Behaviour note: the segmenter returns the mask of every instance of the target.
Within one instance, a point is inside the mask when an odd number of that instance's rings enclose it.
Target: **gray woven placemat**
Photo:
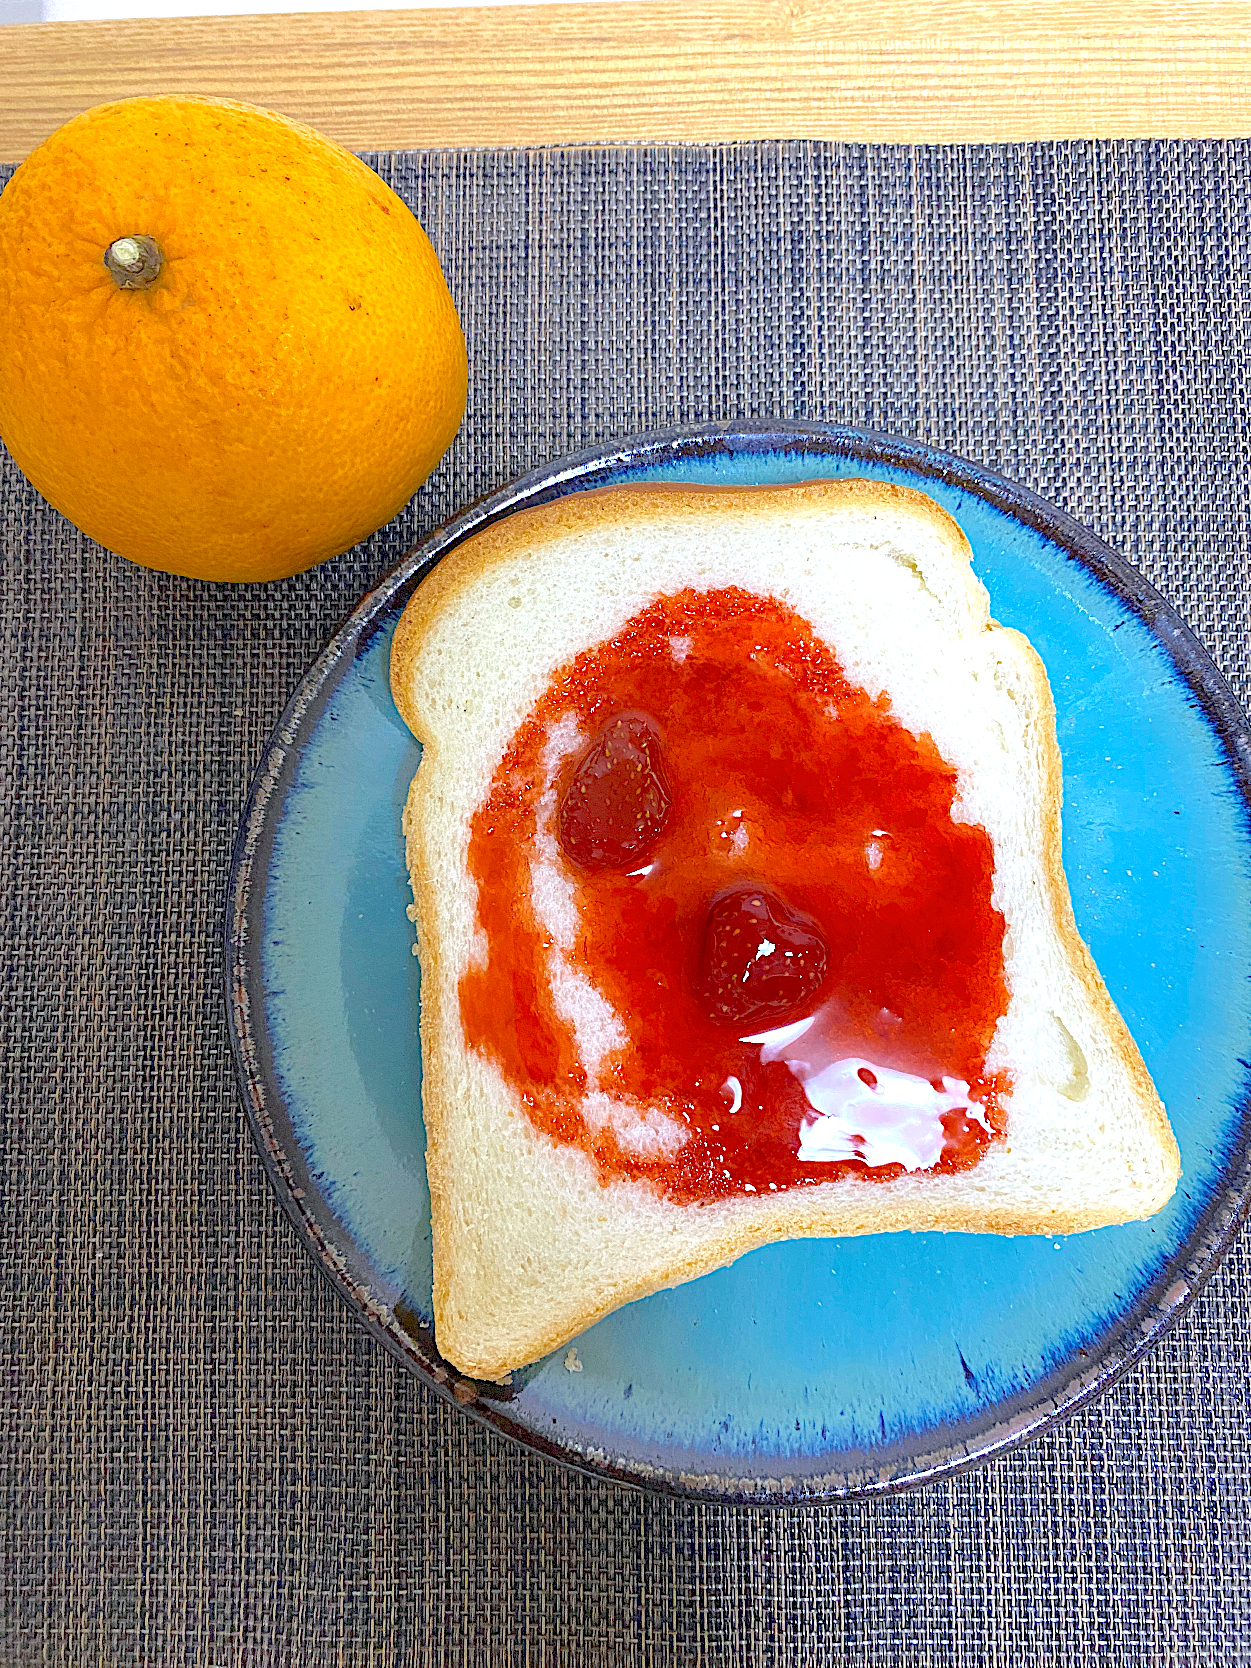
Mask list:
[[[299,674],[360,594],[423,530],[518,472],[600,439],[707,417],[831,418],[932,441],[1033,486],[1117,546],[1174,601],[1249,705],[1251,451],[1251,147],[1243,143],[1111,143],[929,150],[812,145],[449,153],[371,159],[415,208],[442,255],[471,348],[470,412],[451,454],[399,522],[321,570],[272,587],[230,591],[145,572],[103,553],[58,517],[0,459],[0,906],[3,922],[0,1388],[0,1664],[320,1668],[324,1665],[927,1665],[1230,1664],[1251,1660],[1251,1261],[1245,1237],[1172,1336],[1110,1394],[1030,1447],[963,1478],[881,1503],[756,1515],[642,1498],[529,1457],[434,1399],[364,1335],[313,1269],[271,1196],[236,1099],[225,1028],[219,931],[230,843],[254,762]]]

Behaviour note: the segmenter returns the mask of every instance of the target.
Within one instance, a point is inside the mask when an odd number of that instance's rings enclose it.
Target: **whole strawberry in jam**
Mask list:
[[[793,1016],[816,996],[825,980],[828,948],[815,920],[789,907],[775,892],[760,886],[742,886],[714,900],[706,921],[695,991],[709,1019],[741,1027]]]
[[[587,869],[625,868],[645,858],[668,823],[672,801],[663,763],[661,740],[655,722],[639,711],[615,714],[600,730],[578,764],[558,807],[559,843],[571,861]]]

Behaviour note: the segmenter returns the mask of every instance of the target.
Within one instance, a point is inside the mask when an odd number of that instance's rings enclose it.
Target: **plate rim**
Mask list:
[[[261,992],[249,952],[260,903],[275,824],[267,818],[286,768],[298,754],[296,742],[406,590],[411,593],[446,552],[483,527],[513,512],[609,482],[612,476],[696,458],[789,451],[895,466],[968,492],[1058,545],[1144,622],[1196,698],[1221,747],[1251,828],[1251,726],[1231,688],[1195,634],[1159,592],[1122,557],[1075,518],[1024,486],[930,444],[849,425],[777,418],[682,425],[608,441],[536,468],[472,502],[414,544],[390,572],[369,589],[304,672],[263,748],[252,775],[232,849],[222,925],[227,1021],[236,1078],[252,1137],[271,1184],[306,1253],[359,1322],[397,1359],[441,1397],[497,1433],[580,1473],[649,1493],[722,1505],[812,1505],[898,1493],[980,1465],[1027,1442],[1107,1390],[1166,1336],[1223,1259],[1251,1206],[1251,1077],[1221,1174],[1223,1183],[1161,1274],[1119,1316],[1124,1332],[1085,1369],[1066,1371],[1072,1359],[1018,1399],[1029,1404],[966,1441],[950,1440],[897,1465],[820,1474],[810,1465],[799,1477],[684,1474],[581,1452],[508,1418],[509,1391],[466,1378],[439,1357],[431,1328],[355,1279],[339,1239],[352,1248],[351,1236],[330,1232],[310,1208],[310,1191],[335,1216],[275,1128],[266,1091],[283,1098],[267,1076],[267,1037],[251,1016]],[[1056,1379],[1055,1393],[1039,1393]]]

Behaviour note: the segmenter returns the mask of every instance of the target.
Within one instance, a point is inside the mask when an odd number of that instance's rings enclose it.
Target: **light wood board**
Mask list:
[[[144,92],[200,92],[242,98],[307,121],[353,148],[790,137],[945,142],[1061,137],[1236,136],[1251,133],[1251,3],[1115,6],[1104,0],[1021,0],[1021,4],[811,3],[807,0],[649,0],[640,4],[521,6],[7,26],[0,29],[0,158],[17,161],[67,117],[98,102]]]

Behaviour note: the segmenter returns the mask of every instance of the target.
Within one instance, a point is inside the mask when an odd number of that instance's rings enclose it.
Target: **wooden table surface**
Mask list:
[[[192,91],[240,97],[305,119],[353,148],[786,137],[941,142],[1076,136],[1237,136],[1251,133],[1251,4],[1214,0],[1112,5],[1111,0],[1022,0],[994,5],[967,0],[702,0],[637,2],[24,25],[0,27],[0,159],[17,161],[68,116],[97,102],[143,92]]]

